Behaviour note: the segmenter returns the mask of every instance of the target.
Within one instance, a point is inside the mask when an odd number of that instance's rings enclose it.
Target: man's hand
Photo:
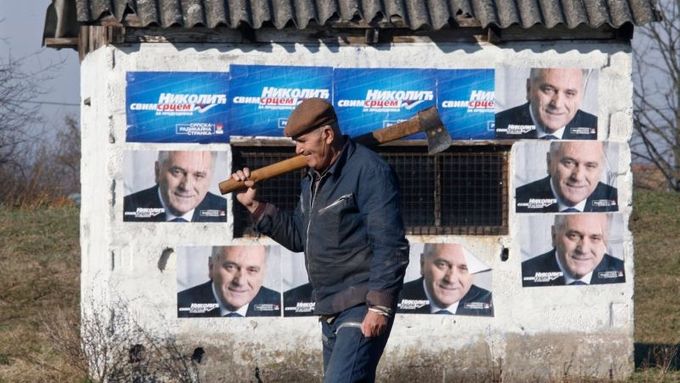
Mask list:
[[[380,335],[384,332],[386,327],[388,323],[388,317],[375,312],[369,310],[363,320],[361,326],[361,331],[365,337],[375,337]]]
[[[236,192],[236,197],[239,202],[251,213],[255,212],[260,202],[256,200],[256,192],[255,183],[247,178],[251,177],[250,176],[250,169],[246,167],[241,170],[238,170],[231,175],[232,179],[243,182],[247,188]]]

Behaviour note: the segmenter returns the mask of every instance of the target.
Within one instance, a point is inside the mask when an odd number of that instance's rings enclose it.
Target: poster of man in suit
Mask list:
[[[623,257],[623,224],[621,214],[593,213],[582,213],[578,214],[558,214],[522,216],[518,222],[521,227],[520,238],[522,258],[522,285],[526,287],[549,286],[582,286],[621,283],[625,282],[625,265]]]
[[[523,68],[504,66],[496,70],[496,109],[495,124],[496,138],[502,139],[587,140],[597,139],[597,106],[598,70],[572,67],[543,67]]]
[[[226,222],[226,199],[220,195],[218,185],[220,178],[215,176],[215,168],[227,168],[224,152],[187,150],[165,150],[155,151],[142,150],[138,151],[125,151],[124,156],[124,183],[123,222]]]
[[[427,243],[425,244],[411,244],[410,261],[398,305],[398,313],[423,314],[433,314],[479,316],[494,316],[493,302],[491,288],[491,268],[475,256],[460,243]]]
[[[304,253],[294,253],[281,246],[271,246],[272,252],[279,252],[281,256],[282,271],[281,275],[282,279],[283,303],[283,315],[286,317],[293,317],[314,316],[315,300],[313,294],[313,289],[309,281],[307,272],[305,266],[305,257]]]
[[[543,141],[537,142],[523,141],[513,146],[515,151],[515,208],[517,213],[541,213],[564,212],[570,213],[587,212],[611,212],[619,210],[618,191],[616,187],[616,176],[619,172],[618,165],[620,144],[600,141]]]
[[[260,245],[230,245],[232,246],[194,247],[181,247],[177,249],[177,313],[179,318],[218,317],[253,317],[264,316],[268,317],[281,316],[280,271],[280,258],[278,254],[271,254],[268,247]]]

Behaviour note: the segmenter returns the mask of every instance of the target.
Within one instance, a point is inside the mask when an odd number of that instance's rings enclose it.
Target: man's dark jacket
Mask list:
[[[140,208],[151,209],[162,209],[163,207],[158,194],[158,185],[129,195],[124,198],[124,221],[137,222],[164,222],[166,218],[165,212],[149,217],[136,217],[134,213]],[[195,209],[192,218],[192,222],[226,222],[226,200],[209,192]]]
[[[396,303],[408,261],[409,248],[399,207],[400,202],[398,184],[395,173],[381,157],[369,149],[348,139],[347,143],[335,163],[321,176],[316,194],[313,199],[313,173],[311,169],[301,182],[301,194],[296,209],[291,212],[280,211],[268,203],[259,217],[255,217],[257,230],[269,236],[293,252],[304,251],[307,271],[314,290],[316,314],[335,314],[362,303],[396,308]]]
[[[534,125],[530,112],[530,105],[528,102],[522,105],[496,113],[495,120],[496,138],[501,139],[526,139],[537,138],[537,132],[535,128],[522,134],[507,134],[508,125]],[[591,140],[597,139],[597,117],[581,110],[578,110],[573,119],[566,125],[562,139]]]
[[[177,294],[178,317],[182,318],[191,317],[221,317],[219,306],[217,306],[213,309],[202,313],[192,313],[188,310],[180,310],[183,308],[189,309],[192,304],[217,304],[212,288],[212,281],[207,282],[182,291]],[[252,299],[246,312],[246,317],[261,316],[281,316],[281,312],[280,293],[262,286],[256,296]]]
[[[556,197],[553,193],[550,184],[550,176],[516,188],[515,198],[516,212],[523,213],[558,212],[558,205]],[[584,212],[609,212],[618,211],[618,204],[617,189],[600,181],[595,189],[587,199],[584,208]],[[545,206],[530,207],[528,204],[531,199],[538,200],[553,200],[552,203],[546,203]]]
[[[460,300],[456,312],[451,314],[459,315],[476,316],[494,316],[494,312],[492,300],[492,293],[473,284],[468,292]],[[401,293],[399,313],[430,313],[430,304],[426,304],[420,307],[410,307],[402,300],[414,300],[425,301],[428,299],[423,286],[423,277],[418,279],[404,284],[404,287]]]
[[[565,281],[556,259],[555,253],[555,249],[541,255],[522,262],[523,287],[542,286],[551,286],[564,285]],[[625,282],[624,265],[624,261],[606,254],[593,271],[590,284],[600,284],[621,283]],[[535,281],[536,273],[553,273],[552,276],[543,275],[544,281]]]

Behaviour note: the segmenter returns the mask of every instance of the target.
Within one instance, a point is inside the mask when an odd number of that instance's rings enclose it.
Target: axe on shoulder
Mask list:
[[[435,154],[445,150],[451,145],[452,140],[439,117],[436,107],[432,106],[421,111],[408,120],[353,138],[353,140],[366,146],[371,147],[395,141],[413,134],[423,132],[427,135],[428,154]],[[249,179],[255,183],[306,167],[306,162],[304,156],[298,155],[291,158],[251,171]],[[226,194],[246,187],[244,183],[231,178],[219,183],[220,193]]]

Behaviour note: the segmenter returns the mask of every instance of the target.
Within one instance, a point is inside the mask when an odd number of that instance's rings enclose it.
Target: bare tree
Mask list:
[[[65,202],[67,197],[80,191],[80,130],[76,118],[72,116],[66,116],[63,125],[54,124],[51,128],[56,131],[54,139],[33,139],[27,136],[16,140],[11,155],[4,164],[0,162],[0,177],[3,181],[3,187],[0,191],[0,203],[19,206],[29,206],[46,205]]]
[[[30,135],[26,130],[26,126],[40,122],[39,105],[34,103],[35,97],[41,93],[40,83],[44,78],[45,72],[31,73],[22,71],[21,66],[24,59],[15,59],[11,57],[5,58],[0,57],[0,167],[5,167],[9,165],[18,165],[14,159],[17,152]]]
[[[663,20],[637,29],[635,31],[641,35],[633,50],[635,67],[634,74],[634,125],[635,135],[632,145],[633,156],[652,164],[658,169],[670,190],[680,192],[680,0],[661,0],[656,4],[663,14]]]

